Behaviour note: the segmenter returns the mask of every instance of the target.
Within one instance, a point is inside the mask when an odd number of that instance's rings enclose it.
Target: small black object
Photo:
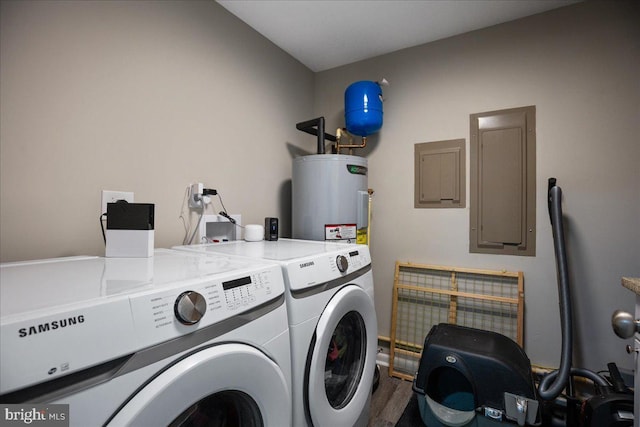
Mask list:
[[[374,372],[374,376],[372,388],[372,393],[374,393],[377,389],[379,385],[380,379],[380,370],[378,365],[376,363],[376,367]]]
[[[265,217],[265,234],[264,239],[267,241],[277,241],[279,232],[278,229],[278,218],[272,217]]]
[[[154,204],[148,203],[129,203],[122,201],[123,202],[107,203],[107,230],[154,230]]]
[[[236,220],[234,219],[224,211],[220,211],[219,214],[220,215],[228,219],[232,224],[236,224]]]
[[[629,393],[629,390],[625,384],[617,366],[615,362],[611,362],[607,364],[610,375],[610,381],[613,387],[613,391],[617,393]]]
[[[590,398],[582,405],[580,425],[587,427],[632,427],[634,415],[633,411],[634,399],[633,394],[623,394],[615,393],[597,394]]]

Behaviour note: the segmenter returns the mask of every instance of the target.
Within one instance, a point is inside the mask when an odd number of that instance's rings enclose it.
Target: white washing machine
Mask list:
[[[233,425],[278,427],[291,425],[290,352],[283,277],[278,264],[216,254],[205,255],[167,250],[157,250],[149,259],[76,257],[2,264],[0,268],[0,353],[0,401],[4,404],[68,404],[70,426],[169,426],[192,425],[223,426]]]
[[[247,242],[237,241],[217,244],[184,246],[176,249],[250,257],[278,262],[282,266],[285,279],[292,357],[293,423],[295,427],[308,426],[320,427],[329,426],[367,426],[377,347],[377,322],[374,304],[374,289],[370,254],[367,246],[362,245],[283,239],[276,241]]]

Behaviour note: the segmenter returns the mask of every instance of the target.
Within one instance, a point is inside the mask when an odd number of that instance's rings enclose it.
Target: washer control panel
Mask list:
[[[260,295],[271,295],[272,290],[269,284],[269,277],[261,272],[252,276],[248,276],[228,281],[223,282],[222,285],[224,299],[224,303],[229,310],[237,310],[243,307],[253,306]]]
[[[204,297],[196,291],[186,291],[179,295],[174,305],[174,313],[178,321],[186,325],[191,325],[197,323],[204,315],[206,311],[206,302]]]
[[[348,268],[349,264],[347,257],[343,255],[338,255],[336,258],[336,265],[339,271],[342,272],[346,272]]]
[[[162,292],[150,292],[131,299],[132,316],[140,339],[152,343],[160,342],[224,320],[248,311],[270,301],[284,293],[284,284],[281,271],[277,264],[272,267],[264,268],[245,275],[231,277],[224,279],[203,278]]]

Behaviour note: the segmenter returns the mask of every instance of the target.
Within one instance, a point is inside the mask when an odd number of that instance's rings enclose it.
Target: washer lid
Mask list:
[[[240,256],[277,262],[283,266],[285,278],[292,292],[302,291],[337,279],[341,279],[355,272],[370,269],[371,259],[368,246],[364,245],[317,241],[310,241],[290,239],[281,239],[277,241],[246,242],[238,241],[223,243],[183,246],[173,247],[179,250]]]
[[[215,275],[248,272],[270,265],[266,262],[250,261],[242,258],[217,255],[204,256],[165,249],[156,249],[153,257],[139,258],[70,257],[0,264],[0,311],[3,322],[10,316],[25,314],[45,309],[50,310],[66,305],[89,303],[142,291],[151,291],[195,279],[200,279]]]
[[[191,245],[187,246],[177,247],[174,249],[182,249],[242,256],[275,261],[287,261],[314,256],[339,251],[343,251],[349,247],[355,245],[351,244],[319,241],[312,241],[288,239],[280,239],[276,241],[267,241],[251,242],[237,241],[214,244]]]

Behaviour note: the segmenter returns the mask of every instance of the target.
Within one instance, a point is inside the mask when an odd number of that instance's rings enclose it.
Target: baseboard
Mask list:
[[[377,364],[382,366],[389,367],[389,354],[387,353],[382,352],[378,352],[376,359]]]

